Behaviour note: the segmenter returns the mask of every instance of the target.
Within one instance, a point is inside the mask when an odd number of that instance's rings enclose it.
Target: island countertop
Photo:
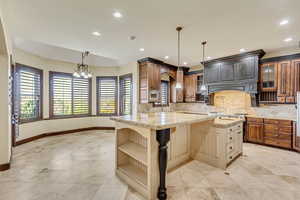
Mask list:
[[[132,125],[139,126],[156,130],[160,130],[175,127],[178,125],[187,124],[191,124],[215,119],[217,117],[215,116],[203,115],[193,114],[189,114],[174,112],[158,112],[156,113],[140,113],[133,115],[128,115],[116,117],[111,117],[111,121],[112,120],[119,122],[126,123]]]

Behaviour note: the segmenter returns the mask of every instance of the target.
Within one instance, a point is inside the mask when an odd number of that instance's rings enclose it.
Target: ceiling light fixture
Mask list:
[[[200,88],[200,93],[202,93],[204,95],[208,94],[207,93],[207,88],[204,81],[205,77],[204,79],[205,75],[205,46],[207,43],[207,41],[204,41],[200,44],[202,44],[203,52],[202,57],[203,73],[203,79],[202,84]]]
[[[122,14],[121,13],[116,11],[116,12],[113,13],[113,16],[116,18],[122,18]]]
[[[79,65],[78,63],[75,71],[73,74],[74,77],[79,78],[91,78],[92,76],[91,71],[90,73],[89,66],[86,64],[84,64],[84,60],[87,56],[88,58],[89,53],[90,52],[86,51],[82,53],[82,61]]]
[[[289,38],[284,39],[285,42],[289,42],[293,40],[290,36]]]
[[[182,29],[182,27],[178,26],[176,29],[176,30],[178,34],[178,41],[177,39],[178,45],[178,53],[177,68],[178,66],[177,71],[177,78],[175,79],[180,80],[180,77],[179,77],[183,71],[182,67],[180,67],[180,32]],[[178,81],[176,81],[176,89],[181,89],[182,87],[181,83]]]
[[[142,52],[146,50],[143,48],[138,49]]]
[[[210,55],[209,57],[208,55],[207,59],[211,59]]]
[[[280,23],[281,26],[288,24],[290,22],[287,20],[282,20]]]
[[[98,32],[96,31],[92,33],[94,36],[100,36],[102,35]]]
[[[165,56],[164,59],[169,59],[169,56]]]
[[[184,66],[185,65],[189,64],[187,62],[183,62]]]
[[[241,47],[240,52],[245,52],[247,50],[243,48],[242,49]]]

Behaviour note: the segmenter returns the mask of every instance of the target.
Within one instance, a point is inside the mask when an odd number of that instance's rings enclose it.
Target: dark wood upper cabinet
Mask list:
[[[197,75],[195,74],[191,74],[193,75],[185,75],[184,78],[184,101],[187,102],[195,102],[196,100],[197,84]]]
[[[234,64],[230,62],[225,62],[220,65],[220,80],[223,81],[233,81],[234,79]]]
[[[234,69],[235,78],[236,80],[240,80],[251,79],[255,78],[256,74],[255,72],[256,72],[255,58],[253,57],[249,57],[247,58],[241,59],[240,61],[234,64],[235,71]]]
[[[219,63],[214,63],[206,67],[205,68],[205,82],[208,83],[215,83],[220,82],[220,68],[221,64]]]

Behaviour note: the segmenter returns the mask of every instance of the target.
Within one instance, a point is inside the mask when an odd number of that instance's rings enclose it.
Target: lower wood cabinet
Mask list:
[[[270,145],[289,149],[292,149],[293,127],[293,125],[292,121],[288,120],[267,119],[265,118],[255,118],[247,117],[246,124],[246,138],[245,136],[246,141],[262,144]]]

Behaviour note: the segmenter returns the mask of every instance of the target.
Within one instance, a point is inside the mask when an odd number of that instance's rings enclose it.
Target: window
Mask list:
[[[133,93],[132,88],[132,74],[126,74],[128,75],[120,76],[119,80],[120,90],[120,97],[119,101],[120,111],[120,115],[128,115],[132,114],[132,97]]]
[[[98,115],[117,115],[117,95],[118,97],[117,77],[113,76],[115,77],[97,77],[97,111]]]
[[[17,64],[16,72],[15,76],[16,84],[16,90],[15,99],[17,104],[15,106],[18,113],[20,122],[27,122],[34,121],[42,119],[42,89],[43,75],[43,71],[35,68],[19,64]]]
[[[168,81],[161,81],[161,88],[160,86],[161,96],[160,101],[159,103],[155,103],[155,105],[160,106],[168,106],[169,104],[169,85]]]
[[[73,77],[73,75],[68,73],[50,72],[50,115],[51,118],[59,118],[81,116],[87,116],[91,114],[91,96],[90,98],[91,90],[91,79],[77,78]]]

